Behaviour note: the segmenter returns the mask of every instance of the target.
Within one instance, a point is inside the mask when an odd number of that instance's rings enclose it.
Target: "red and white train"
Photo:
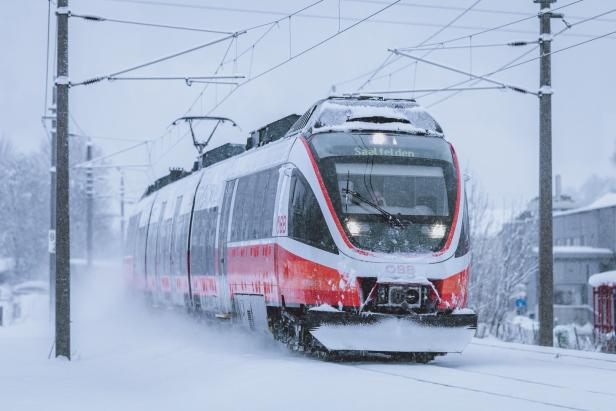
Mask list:
[[[156,304],[184,306],[215,318],[237,320],[254,329],[264,330],[296,349],[321,353],[370,352],[407,356],[424,361],[442,353],[462,351],[474,334],[478,317],[466,307],[470,260],[469,226],[464,187],[456,154],[436,121],[412,100],[354,96],[332,97],[317,102],[289,128],[275,122],[252,134],[246,148],[228,144],[218,149],[218,154],[243,152],[217,162],[211,161],[216,151],[207,152],[190,174],[176,170],[156,183],[137,204],[128,224],[125,264],[132,285]]]

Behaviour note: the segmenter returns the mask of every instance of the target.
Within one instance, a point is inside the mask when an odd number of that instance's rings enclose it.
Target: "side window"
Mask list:
[[[279,173],[277,168],[242,177],[238,181],[236,195],[233,209],[233,213],[231,227],[231,241],[245,241],[271,237],[277,186]]]
[[[470,236],[469,213],[468,205],[467,203],[466,196],[465,194],[464,203],[464,213],[461,230],[459,243],[455,253],[455,257],[460,257],[468,253],[470,249]]]
[[[157,276],[165,275],[164,270],[164,249],[166,226],[166,222],[164,218],[166,209],[167,202],[163,201],[160,212],[156,233],[156,244],[155,271]]]
[[[183,197],[184,196],[180,195],[176,199],[175,206],[172,219],[172,225],[170,233],[170,246],[169,271],[169,275],[173,276],[178,274],[178,264],[180,260],[178,257],[178,249],[180,244],[181,244],[179,232],[179,228],[181,227],[180,220],[180,213]]]
[[[214,275],[215,241],[215,237],[218,208],[214,207],[209,209],[195,210],[193,217],[193,221],[190,258],[191,260],[191,275]]]
[[[329,252],[337,253],[337,249],[329,231],[324,217],[320,207],[314,194],[308,183],[298,170],[294,170],[291,180],[289,202],[289,210],[288,235],[294,239]]]

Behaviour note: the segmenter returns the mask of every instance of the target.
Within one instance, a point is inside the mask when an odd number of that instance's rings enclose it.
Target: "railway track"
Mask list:
[[[421,383],[434,385],[447,388],[487,395],[512,400],[517,400],[529,403],[561,409],[578,410],[590,410],[590,408],[575,407],[563,404],[559,404],[554,402],[538,400],[525,397],[520,395],[510,394],[470,387],[459,384],[447,383],[401,373],[392,372],[359,365],[348,364],[347,366],[364,371],[374,373],[386,375],[410,380]],[[424,367],[435,367],[432,365],[427,365]]]

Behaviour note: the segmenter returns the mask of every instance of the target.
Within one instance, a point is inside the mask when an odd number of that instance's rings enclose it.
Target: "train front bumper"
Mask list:
[[[388,314],[368,313],[356,314],[344,312],[322,311],[309,311],[306,319],[308,328],[312,336],[321,344],[330,351],[357,351],[380,352],[409,352],[450,353],[461,352],[470,342],[475,333],[477,322],[477,315],[473,313],[394,315]]]

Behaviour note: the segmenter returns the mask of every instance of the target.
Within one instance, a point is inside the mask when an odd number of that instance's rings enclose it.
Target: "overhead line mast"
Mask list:
[[[57,74],[55,82],[57,91],[57,98],[56,125],[57,129],[56,154],[56,190],[55,194],[56,210],[56,228],[55,255],[56,265],[55,304],[55,357],[65,357],[70,360],[71,356],[70,331],[70,257],[69,202],[69,145],[68,138],[69,120],[68,23],[69,14],[68,5],[68,0],[58,0],[56,13],[57,17]]]
[[[539,271],[539,296],[538,300],[539,322],[539,344],[545,346],[553,346],[553,327],[554,323],[553,306],[553,229],[552,200],[552,116],[551,99],[552,95],[551,84],[551,19],[563,17],[559,14],[554,13],[549,9],[556,0],[533,0],[540,5],[540,69],[539,112],[540,121],[539,152],[539,243],[538,247]]]

